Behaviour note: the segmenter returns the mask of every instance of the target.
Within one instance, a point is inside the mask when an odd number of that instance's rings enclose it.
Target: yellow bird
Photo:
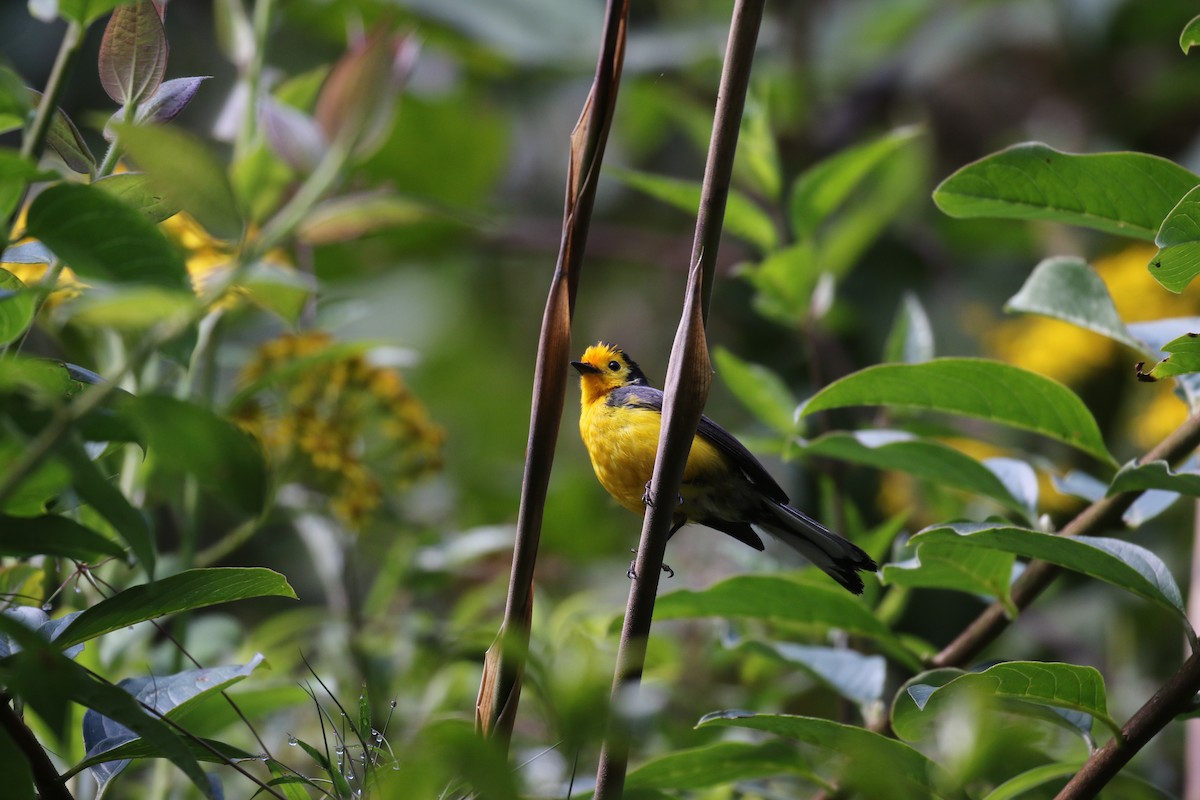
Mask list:
[[[877,565],[863,550],[788,504],[788,496],[755,457],[732,435],[706,416],[702,417],[687,460],[671,536],[689,521],[718,530],[760,551],[765,547],[752,526],[759,526],[802,554],[852,593],[861,594],[864,584],[857,571],[877,571]],[[599,482],[621,505],[641,515],[658,447],[664,394],[652,386],[638,365],[616,346],[600,343],[588,348],[580,361],[570,362],[581,375],[580,431]]]

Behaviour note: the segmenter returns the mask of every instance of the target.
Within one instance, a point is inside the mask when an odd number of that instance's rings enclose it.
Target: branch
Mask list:
[[[664,388],[663,413],[658,450],[650,487],[651,500],[645,515],[617,657],[608,730],[601,751],[595,794],[596,800],[613,800],[622,797],[629,756],[629,733],[619,715],[620,701],[639,688],[665,549],[688,456],[707,396],[712,374],[705,335],[705,325],[736,145],[763,8],[763,0],[737,0],[734,7],[705,172],[683,312],[674,342]]]
[[[1200,650],[1192,655],[1183,665],[1130,719],[1122,729],[1124,740],[1113,739],[1090,757],[1083,767],[1059,793],[1056,800],[1083,800],[1094,797],[1156,734],[1186,708],[1200,690]]]
[[[503,622],[495,643],[488,649],[476,705],[476,730],[507,745],[520,695],[532,608],[533,581],[546,495],[564,405],[570,349],[570,327],[599,173],[616,100],[623,65],[629,0],[608,0],[604,36],[593,83],[572,137],[560,250],[545,309],[536,360],[530,425],[509,588]]]
[[[12,697],[6,692],[0,694],[0,727],[27,759],[33,778],[34,784],[42,800],[74,800],[59,773],[41,745],[11,705]]]
[[[963,667],[970,663],[1013,622],[999,602],[989,606],[950,643],[930,660],[929,668]],[[1097,535],[1117,524],[1121,516],[1142,492],[1130,491],[1103,498],[1089,505],[1060,531],[1062,536]],[[1175,466],[1200,446],[1200,414],[1189,418],[1158,445],[1138,460],[1140,464],[1162,459]],[[1033,560],[1012,587],[1012,603],[1021,611],[1034,601],[1062,572],[1061,568],[1043,561]]]

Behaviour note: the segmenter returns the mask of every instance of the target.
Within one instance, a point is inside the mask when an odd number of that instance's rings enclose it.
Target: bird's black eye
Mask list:
[[[621,365],[618,361],[614,360],[609,362],[608,367],[611,371],[617,372],[621,369]]]

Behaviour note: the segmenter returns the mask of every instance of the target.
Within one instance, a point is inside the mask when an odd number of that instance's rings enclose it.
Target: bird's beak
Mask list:
[[[571,366],[575,368],[581,375],[594,374],[601,373],[600,369],[586,362],[576,361],[571,361]]]

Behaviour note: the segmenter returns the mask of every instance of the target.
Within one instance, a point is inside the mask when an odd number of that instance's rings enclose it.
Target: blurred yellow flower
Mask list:
[[[352,528],[361,527],[379,509],[386,491],[400,489],[420,477],[441,468],[442,430],[431,422],[423,405],[407,388],[398,372],[371,365],[360,351],[337,347],[327,332],[289,334],[265,343],[240,375],[244,387],[257,384],[261,387],[233,411],[236,420],[262,441],[284,478],[328,495],[333,513]]]

